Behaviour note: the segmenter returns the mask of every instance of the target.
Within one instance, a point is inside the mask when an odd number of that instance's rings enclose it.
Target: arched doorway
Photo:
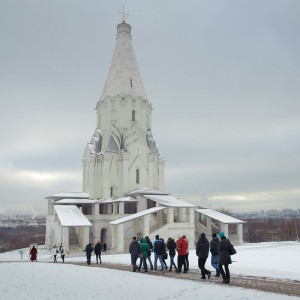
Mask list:
[[[106,228],[102,228],[101,231],[100,236],[100,240],[102,244],[105,242],[107,243],[107,230]]]

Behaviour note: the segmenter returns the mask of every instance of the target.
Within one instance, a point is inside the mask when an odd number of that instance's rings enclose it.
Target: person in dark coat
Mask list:
[[[153,243],[154,261],[154,271],[157,272],[157,260],[161,261],[160,262],[161,267],[163,272],[165,272],[166,268],[164,262],[163,262],[164,244],[163,240],[159,238],[159,235],[157,235],[155,236],[155,240]]]
[[[167,248],[169,251],[170,263],[170,267],[169,272],[173,271],[172,270],[172,266],[174,266],[176,272],[178,270],[176,265],[174,261],[174,258],[176,254],[176,243],[173,238],[169,237],[167,241]]]
[[[145,239],[149,246],[149,249],[148,258],[147,258],[149,262],[151,269],[152,271],[153,269],[153,264],[151,258],[151,253],[153,246],[153,245],[149,237],[147,236],[146,235]]]
[[[167,247],[165,241],[164,243],[164,239],[161,238],[162,241],[164,246],[163,251],[163,253],[162,260],[165,266],[166,271],[168,268],[166,261],[167,257]]]
[[[131,255],[131,263],[133,267],[133,272],[136,272],[137,268],[137,264],[136,264],[138,257],[141,252],[141,247],[139,243],[136,239],[136,237],[133,237],[129,247],[129,252]]]
[[[34,260],[37,261],[37,250],[34,245],[30,251],[30,259],[33,263]]]
[[[103,250],[101,251],[106,253],[107,247],[107,245],[105,241],[104,240],[103,246]]]
[[[94,251],[94,252],[96,256],[96,262],[98,265],[98,259],[101,265],[102,262],[101,257],[102,247],[102,245],[99,240],[95,246]]]
[[[230,283],[230,279],[229,264],[231,264],[232,263],[230,254],[229,253],[229,249],[230,243],[229,239],[227,239],[224,233],[225,232],[220,232],[219,235],[220,239],[219,246],[219,269],[221,276],[222,274],[223,282],[221,283]],[[225,271],[224,273],[223,267],[224,265]]]
[[[89,266],[91,262],[91,257],[93,250],[93,248],[90,242],[87,246],[86,244],[85,250],[82,252],[86,252],[86,255],[87,261],[86,261]]]
[[[65,251],[66,251],[64,246],[62,244],[61,246],[61,250],[60,251],[62,262],[63,263],[64,263],[65,255]]]
[[[196,254],[198,257],[198,266],[201,271],[201,275],[202,275],[201,279],[206,279],[206,274],[209,280],[211,276],[211,272],[206,269],[205,266],[206,261],[208,257],[209,251],[209,243],[205,236],[205,233],[201,233],[200,237],[197,243],[196,250]]]
[[[216,275],[214,276],[218,277],[220,276],[218,260],[219,258],[219,239],[216,234],[217,233],[213,233],[212,238],[211,242],[210,240],[210,244],[211,262],[211,266],[216,269]]]

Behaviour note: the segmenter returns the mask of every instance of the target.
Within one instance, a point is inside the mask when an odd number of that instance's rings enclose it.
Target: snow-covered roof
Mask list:
[[[129,221],[146,215],[152,213],[154,213],[163,209],[165,209],[165,207],[155,207],[133,214],[129,216],[124,217],[114,221],[111,221],[110,224],[115,225],[121,224]]]
[[[219,221],[225,224],[236,224],[245,223],[244,221],[240,220],[222,213],[211,209],[197,209],[194,211],[196,211],[207,216]]]
[[[109,203],[124,202],[136,202],[138,201],[134,198],[130,197],[120,197],[122,198],[112,199],[112,198],[100,200],[97,202],[102,203]]]
[[[58,198],[62,199],[67,198],[71,198],[76,199],[74,198],[80,199],[89,198],[89,194],[84,192],[60,192],[55,194],[54,194],[45,198],[46,199],[53,199]]]
[[[168,193],[165,193],[153,188],[146,187],[146,188],[137,189],[129,192],[124,195],[128,195],[127,196],[133,195],[131,196],[138,195],[146,195],[144,194],[151,195],[168,195]]]
[[[62,226],[93,226],[90,222],[84,215],[78,207],[74,205],[55,205],[54,208]]]
[[[169,195],[147,195],[147,194],[143,196],[158,203],[159,203],[166,206],[177,207],[193,207],[195,206],[191,204],[182,200],[179,198]]]
[[[62,199],[55,202],[55,204],[89,204],[98,202],[99,201],[88,199],[80,199],[64,198],[66,199]]]

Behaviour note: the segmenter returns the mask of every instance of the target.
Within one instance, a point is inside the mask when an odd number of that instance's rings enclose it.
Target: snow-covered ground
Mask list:
[[[300,298],[243,289],[231,286],[218,286],[205,281],[194,282],[185,280],[150,276],[144,274],[99,268],[85,267],[59,263],[55,264],[42,262],[51,262],[50,252],[40,246],[38,256],[38,262],[30,262],[28,256],[28,249],[23,249],[25,253],[22,260],[18,251],[0,254],[0,299],[55,299],[59,298],[68,299],[98,299],[102,298],[109,299],[124,299],[139,298],[144,300],[151,299],[200,299],[228,299],[232,300],[239,299],[249,300],[256,299],[298,299]],[[300,280],[300,272],[297,260],[300,256],[300,243],[293,242],[245,244],[236,247],[238,253],[232,257],[234,262],[230,267],[232,275],[267,277],[281,279]],[[105,254],[101,256],[104,265],[106,262],[113,263],[130,264],[130,254],[111,255]],[[85,261],[84,253],[71,254],[65,257],[66,262]],[[196,252],[191,249],[189,259],[191,269],[198,270]],[[213,270],[210,264],[210,256],[206,264],[208,269]],[[91,263],[95,263],[94,256]]]

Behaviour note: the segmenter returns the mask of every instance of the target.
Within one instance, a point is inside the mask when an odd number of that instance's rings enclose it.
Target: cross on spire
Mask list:
[[[129,14],[125,13],[124,9],[125,9],[124,5],[123,8],[122,12],[119,11],[120,14],[122,14],[122,22],[125,23],[125,20],[126,16],[129,16]]]

